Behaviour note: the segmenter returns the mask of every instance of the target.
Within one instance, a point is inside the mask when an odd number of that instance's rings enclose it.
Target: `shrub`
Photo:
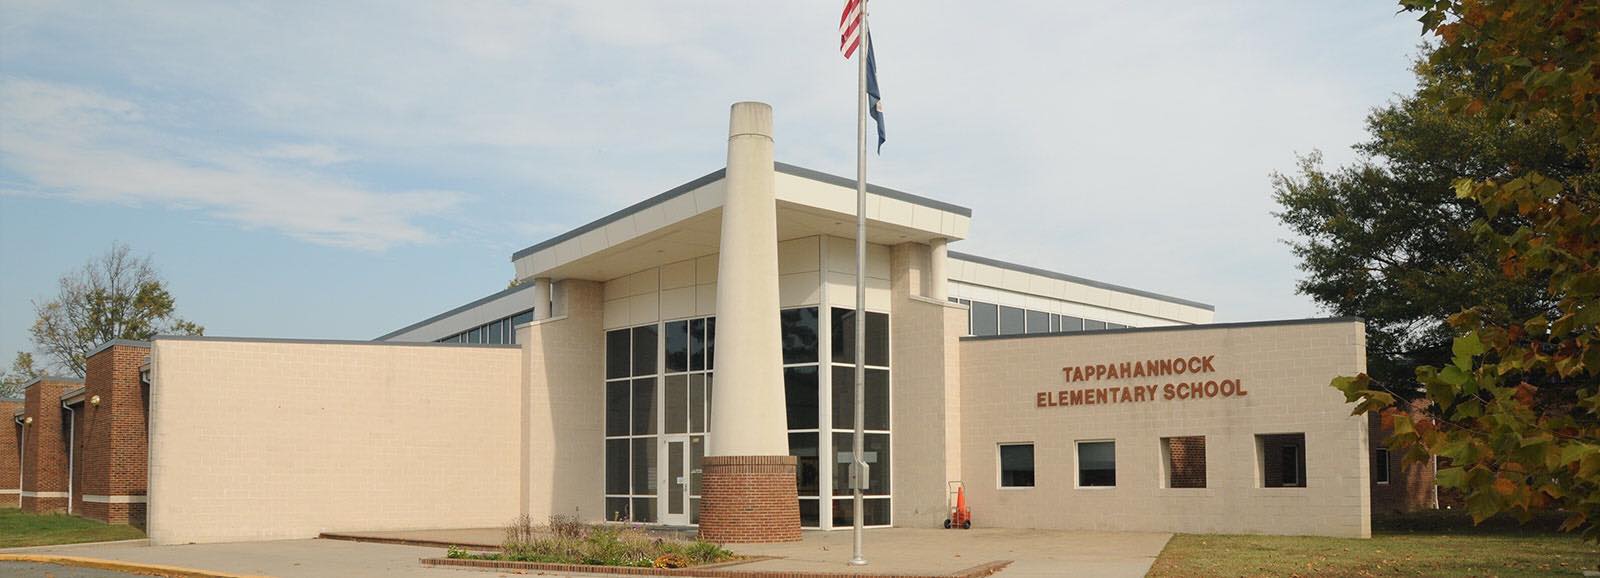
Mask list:
[[[585,524],[570,516],[553,515],[546,526],[534,526],[528,516],[522,515],[507,526],[501,554],[473,554],[457,547],[447,549],[447,556],[453,558],[470,558],[552,563],[586,564],[611,566],[680,568],[732,559],[733,553],[709,542],[658,538],[650,535],[643,526],[610,524],[598,525]]]

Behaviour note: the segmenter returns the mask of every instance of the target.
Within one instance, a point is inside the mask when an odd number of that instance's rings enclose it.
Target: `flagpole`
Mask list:
[[[868,110],[867,79],[867,54],[870,49],[870,32],[868,26],[868,0],[861,0],[861,42],[856,55],[858,68],[857,170],[856,301],[854,319],[855,332],[854,351],[854,427],[852,457],[853,501],[853,555],[848,564],[855,566],[867,565],[863,552],[864,510],[863,490],[867,476],[864,454],[864,393],[866,320],[865,302],[866,272],[866,226],[867,150],[866,137]]]

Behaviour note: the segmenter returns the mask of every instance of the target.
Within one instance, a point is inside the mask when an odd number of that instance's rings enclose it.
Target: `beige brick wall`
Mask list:
[[[603,377],[604,333],[602,329],[603,303],[601,285],[593,281],[565,280],[566,315],[518,327],[518,343],[523,345],[522,360],[527,381],[524,388],[522,431],[527,447],[521,486],[523,509],[538,523],[552,514],[575,515],[586,521],[603,521]]]
[[[966,331],[967,311],[964,306],[917,297],[924,289],[927,245],[908,243],[893,247],[891,288],[893,309],[891,320],[892,368],[892,503],[894,524],[899,527],[940,527],[947,516],[947,481],[960,479],[960,349],[958,339]]]
[[[1351,415],[1342,395],[1328,385],[1331,378],[1364,370],[1364,333],[1359,321],[1320,321],[1147,330],[1091,335],[1076,334],[995,339],[968,339],[961,342],[963,475],[976,525],[1101,530],[1370,536],[1367,422]],[[1191,374],[1067,383],[1061,371],[1064,366],[1214,355],[1215,373],[1200,374],[1203,380],[1241,379],[1248,396],[1038,408],[1036,394],[1061,390],[1188,382]],[[1306,433],[1306,488],[1260,488],[1256,434]],[[1161,437],[1206,435],[1207,488],[1201,489],[1162,488]],[[1113,488],[1076,488],[1076,440],[1116,440],[1117,485]],[[1031,441],[1035,446],[1037,487],[1029,489],[998,489],[998,443]]]
[[[154,341],[150,404],[149,537],[156,544],[307,538],[324,531],[499,526],[515,517],[518,507],[520,350],[511,347],[228,340],[205,338],[173,338]]]

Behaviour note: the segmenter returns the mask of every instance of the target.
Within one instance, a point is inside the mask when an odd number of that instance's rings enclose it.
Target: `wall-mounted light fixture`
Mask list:
[[[24,424],[29,424],[33,423],[34,419],[32,416],[27,416],[25,417],[24,418]]]
[[[101,399],[99,395],[94,395],[89,398],[88,403],[91,405],[96,406],[100,404]]]

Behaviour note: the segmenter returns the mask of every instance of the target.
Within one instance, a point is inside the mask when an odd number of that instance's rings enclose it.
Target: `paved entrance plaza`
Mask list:
[[[1155,533],[1110,533],[1006,529],[979,529],[960,531],[891,528],[867,531],[869,566],[855,570],[862,574],[906,573],[947,574],[995,560],[1013,560],[1013,564],[997,575],[1004,578],[1115,577],[1143,577],[1171,535]],[[139,542],[18,549],[7,553],[55,554],[184,567],[248,575],[300,578],[344,576],[445,577],[463,578],[504,573],[421,567],[419,558],[443,556],[441,547],[319,539],[283,541],[163,546],[149,546]],[[850,532],[806,532],[802,543],[742,545],[733,548],[740,554],[780,557],[737,567],[758,570],[850,572],[845,563],[851,555]],[[362,535],[393,539],[492,544],[499,541],[499,528],[417,532],[367,532]]]

